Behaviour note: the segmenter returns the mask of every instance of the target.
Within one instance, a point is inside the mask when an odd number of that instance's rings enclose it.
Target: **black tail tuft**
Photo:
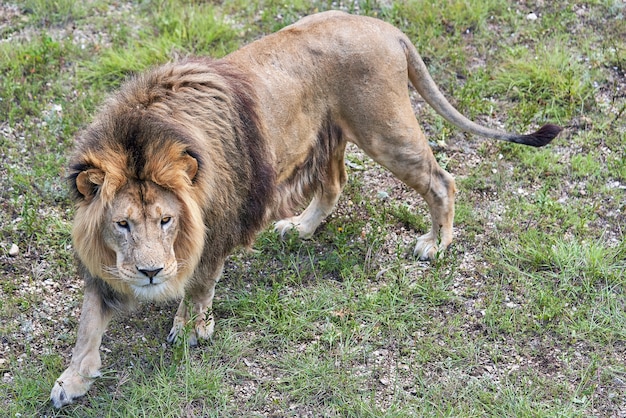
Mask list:
[[[556,125],[552,124],[546,124],[535,132],[531,134],[520,136],[512,141],[516,143],[537,147],[541,147],[546,145],[552,141],[562,130],[562,128]]]

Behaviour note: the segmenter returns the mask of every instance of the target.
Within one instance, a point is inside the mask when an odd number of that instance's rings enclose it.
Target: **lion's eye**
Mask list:
[[[117,221],[116,223],[120,228],[125,229],[129,229],[129,223],[125,220],[120,220],[122,221]]]
[[[170,223],[172,218],[170,216],[166,216],[161,219],[161,225],[166,225]]]

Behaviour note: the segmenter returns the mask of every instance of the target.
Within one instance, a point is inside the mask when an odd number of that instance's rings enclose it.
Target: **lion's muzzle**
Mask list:
[[[163,269],[163,267],[149,268],[143,268],[137,267],[137,270],[149,279],[150,283],[151,284],[152,284],[154,279]]]

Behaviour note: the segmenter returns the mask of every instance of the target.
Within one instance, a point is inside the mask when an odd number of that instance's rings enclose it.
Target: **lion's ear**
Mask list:
[[[76,187],[79,192],[88,200],[92,199],[95,195],[99,187],[104,183],[105,173],[99,169],[93,168],[81,172],[77,175],[76,180]]]
[[[198,162],[195,158],[188,154],[183,155],[183,159],[185,166],[185,170],[188,176],[189,180],[193,182],[198,170]]]

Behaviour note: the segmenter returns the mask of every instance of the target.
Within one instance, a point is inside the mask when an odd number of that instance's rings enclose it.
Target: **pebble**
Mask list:
[[[386,200],[389,199],[389,194],[387,192],[383,191],[378,191],[377,195],[378,199],[382,200]]]
[[[538,19],[538,17],[535,13],[531,12],[526,17],[527,20],[534,21]]]
[[[9,255],[12,257],[16,257],[19,253],[19,248],[16,244],[12,244],[9,250]]]

